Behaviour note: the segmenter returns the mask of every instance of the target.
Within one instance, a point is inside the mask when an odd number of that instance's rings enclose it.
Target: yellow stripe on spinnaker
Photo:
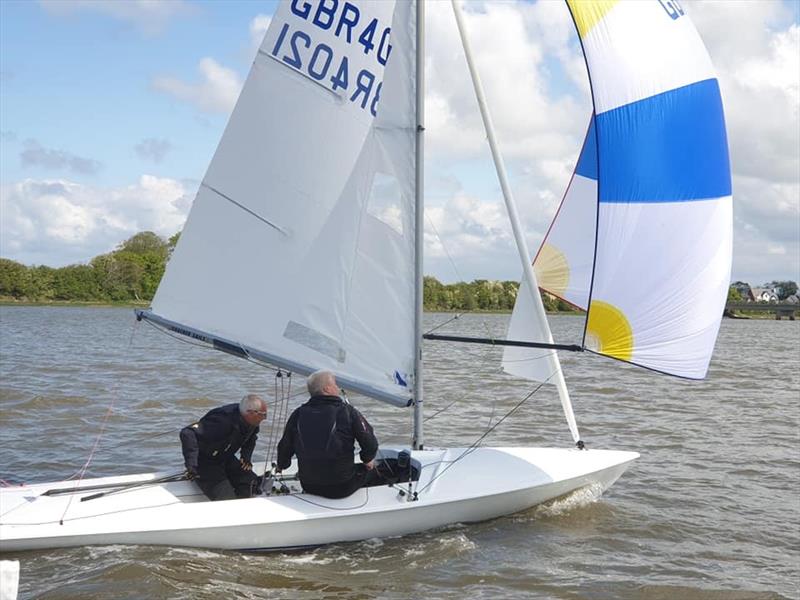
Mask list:
[[[586,333],[586,347],[597,352],[629,362],[633,353],[633,333],[630,323],[621,310],[611,304],[601,301],[591,300]]]
[[[584,38],[589,31],[620,1],[618,0],[566,0],[571,11],[581,38]]]

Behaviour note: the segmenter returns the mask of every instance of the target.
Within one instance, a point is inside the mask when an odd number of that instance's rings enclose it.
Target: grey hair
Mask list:
[[[335,375],[332,371],[326,370],[318,370],[307,377],[307,385],[308,391],[311,396],[321,395],[323,392],[323,388],[330,382],[335,383]]]
[[[266,402],[259,395],[253,394],[246,394],[241,400],[239,404],[239,409],[241,414],[245,414],[249,411],[262,411],[262,406],[266,408]]]

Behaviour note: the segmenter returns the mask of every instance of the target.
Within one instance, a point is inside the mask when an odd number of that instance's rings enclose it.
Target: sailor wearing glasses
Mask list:
[[[260,424],[267,416],[267,404],[259,395],[248,394],[238,403],[229,404],[211,410],[197,422],[181,429],[180,436],[188,477],[196,482],[210,500],[225,500],[251,497],[258,478],[252,471],[252,459]],[[240,458],[234,456],[238,450]]]

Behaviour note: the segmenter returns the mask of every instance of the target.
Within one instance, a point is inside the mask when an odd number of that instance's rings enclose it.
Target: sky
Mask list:
[[[27,264],[58,266],[85,262],[112,249],[138,231],[150,230],[167,237],[180,230],[276,5],[274,1],[110,0],[0,0],[0,256]],[[732,278],[756,285],[775,280],[800,280],[800,3],[796,0],[681,0],[704,40],[719,74],[726,114],[733,175],[734,211],[734,252]],[[558,1],[476,1],[467,4],[466,23],[531,253],[538,248],[568,183],[578,155],[591,111],[588,76],[566,4]],[[449,2],[435,0],[428,2],[426,75],[425,272],[445,282],[477,279],[519,280],[521,269]]]

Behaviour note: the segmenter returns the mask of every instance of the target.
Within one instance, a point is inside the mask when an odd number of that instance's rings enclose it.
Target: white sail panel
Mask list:
[[[594,123],[592,118],[572,178],[559,208],[533,263],[539,288],[585,310],[588,304],[594,258],[595,236],[597,213],[597,165]],[[547,381],[553,376],[553,369],[547,357],[555,352],[550,350],[512,346],[505,346],[503,352],[502,368],[509,374],[535,381]],[[534,317],[535,311],[530,292],[523,281],[520,286],[507,333],[507,340],[541,342],[550,338],[549,329],[545,331]]]
[[[597,145],[595,135],[594,121],[592,117],[574,173],[561,204],[534,260],[534,266],[541,289],[583,310],[587,310],[594,262],[595,236],[597,213]]]
[[[732,242],[731,228],[715,227],[715,223],[731,223],[732,204],[729,197],[724,199],[681,203],[634,204],[600,203],[600,228],[598,232],[597,273],[587,327],[586,347],[595,351],[659,371],[694,378],[704,378],[716,338],[730,281]]]
[[[547,349],[513,346],[503,346],[502,370],[511,375],[534,381],[545,382],[555,384],[554,377],[556,370],[554,363],[557,358],[556,351]],[[517,341],[545,342],[550,338],[549,326],[546,332],[536,317],[536,312],[533,299],[530,294],[529,287],[524,280],[520,284],[517,297],[508,328],[507,339]]]
[[[347,3],[285,2],[278,7],[193,206],[179,242],[152,304],[152,312],[161,317],[312,369],[329,368],[362,391],[376,390],[401,405],[411,396],[406,384],[413,366],[414,167],[414,117],[415,3],[351,1]]]
[[[705,375],[717,335],[730,279],[732,215],[730,170],[722,102],[709,57],[695,29],[678,2],[588,2],[568,0],[580,34],[589,70],[595,104],[598,165],[598,197],[597,248],[584,345],[599,353],[673,375],[699,379]]]

